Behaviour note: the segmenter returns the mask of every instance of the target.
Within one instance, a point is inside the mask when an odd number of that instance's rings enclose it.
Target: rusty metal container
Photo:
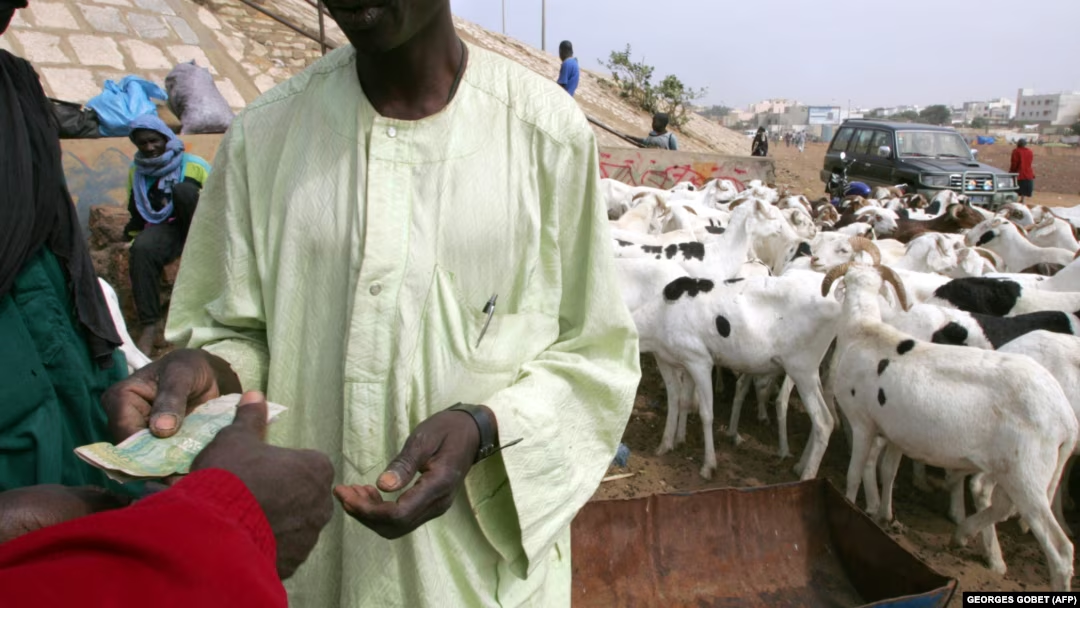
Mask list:
[[[586,607],[944,607],[958,586],[956,580],[938,574],[894,541],[827,481],[818,480],[747,489],[719,489],[687,493],[665,494],[636,499],[591,502],[581,510],[572,525],[572,606]]]

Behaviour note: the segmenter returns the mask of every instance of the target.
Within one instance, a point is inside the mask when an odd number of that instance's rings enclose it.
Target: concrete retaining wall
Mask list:
[[[634,186],[646,186],[666,189],[686,180],[699,186],[714,178],[727,179],[736,183],[740,190],[751,180],[759,179],[768,184],[776,183],[774,161],[770,158],[728,156],[715,154],[653,149],[600,148],[600,166],[602,177],[615,179]]]
[[[600,149],[601,175],[634,185],[668,188],[686,180],[700,186],[712,178],[730,179],[741,189],[751,180],[759,179],[767,183],[775,183],[774,161],[770,158],[729,156],[678,151],[607,148]],[[127,138],[61,140],[64,167],[69,187],[79,212],[80,223],[87,228],[90,207],[98,205],[127,206],[126,186],[128,172],[136,149]],[[183,135],[187,151],[212,162],[222,135]]]

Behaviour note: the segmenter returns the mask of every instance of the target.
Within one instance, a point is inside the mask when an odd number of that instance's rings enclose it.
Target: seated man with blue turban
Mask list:
[[[181,255],[200,192],[211,170],[210,165],[203,159],[185,152],[184,144],[161,119],[154,115],[144,115],[132,121],[130,138],[138,149],[129,177],[129,210],[131,217],[125,229],[126,234],[135,238],[132,244],[129,267],[134,300],[142,332],[136,344],[147,356],[151,356],[155,341],[160,331],[161,309],[159,286],[164,267]]]

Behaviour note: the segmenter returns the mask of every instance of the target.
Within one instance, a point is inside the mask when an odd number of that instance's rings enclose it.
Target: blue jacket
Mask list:
[[[571,96],[574,96],[579,83],[580,73],[578,62],[576,58],[569,58],[562,63],[558,80],[558,84],[564,87]]]

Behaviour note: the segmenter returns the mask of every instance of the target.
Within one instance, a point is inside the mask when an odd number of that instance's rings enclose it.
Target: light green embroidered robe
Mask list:
[[[619,295],[600,190],[596,141],[576,103],[556,85],[499,56],[472,47],[459,93],[444,111],[420,121],[397,121],[379,116],[359,88],[351,46],[330,54],[295,78],[264,95],[238,116],[221,145],[187,242],[168,320],[168,339],[182,345],[204,348],[230,361],[247,389],[261,389],[290,410],[271,428],[271,441],[284,446],[317,449],[331,455],[339,483],[373,483],[419,421],[459,401],[486,404],[496,413],[503,442],[522,437],[524,442],[474,467],[450,512],[397,541],[384,540],[338,509],[311,556],[287,585],[293,606],[569,606],[569,523],[599,484],[626,425],[639,377],[636,331]],[[499,294],[493,321],[478,347],[484,306],[491,294]]]

